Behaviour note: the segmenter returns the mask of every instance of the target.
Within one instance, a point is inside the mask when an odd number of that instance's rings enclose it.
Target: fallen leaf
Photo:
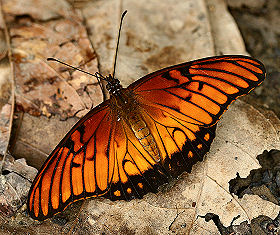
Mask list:
[[[215,55],[233,54],[231,53],[238,54],[248,54],[246,51],[245,45],[242,38],[240,31],[239,32],[238,27],[230,13],[226,10],[227,8],[225,1],[221,0],[207,0],[206,3],[209,10],[209,19],[211,26],[212,32],[215,48]]]
[[[49,117],[55,114],[59,115],[63,119],[74,116],[81,111],[90,109],[92,105],[96,105],[102,101],[102,94],[95,78],[84,74],[79,84],[76,78],[75,86],[71,86],[77,76],[68,72],[69,68],[57,63],[52,63],[45,61],[49,57],[54,57],[62,60],[67,63],[81,68],[93,73],[97,71],[97,63],[96,56],[88,38],[86,29],[83,25],[81,16],[73,10],[66,1],[37,1],[27,0],[22,5],[22,1],[3,1],[3,7],[9,28],[15,74],[16,92],[17,104],[22,106],[26,112],[35,115],[43,114]],[[38,14],[38,9],[44,9],[42,13]],[[85,92],[88,84],[90,92]],[[93,99],[90,95],[95,95]]]
[[[51,231],[79,234],[211,234],[217,234],[217,229],[213,223],[207,223],[197,215],[204,215],[209,212],[219,214],[223,223],[227,226],[236,215],[240,214],[240,220],[250,220],[261,214],[274,218],[278,212],[276,205],[261,199],[257,196],[245,195],[241,200],[230,194],[228,188],[228,182],[239,172],[242,177],[248,175],[251,169],[259,167],[256,157],[259,152],[266,149],[279,148],[279,126],[252,107],[239,101],[234,103],[218,124],[217,136],[204,162],[200,162],[194,166],[191,174],[185,174],[157,194],[149,194],[140,200],[136,199],[129,202],[121,201],[113,202],[106,199],[101,199],[86,200],[79,212],[82,203],[76,203],[72,205],[64,212],[45,222],[25,222],[25,226],[35,234],[45,234]],[[151,71],[188,60],[215,54],[215,41],[212,34],[212,27],[209,20],[209,9],[204,1],[178,1],[172,6],[169,1],[113,1],[90,1],[85,3],[81,9],[90,38],[97,55],[100,71],[104,76],[112,72],[119,18],[124,9],[129,9],[124,23],[119,51],[117,67],[117,76],[125,86]],[[37,127],[31,123],[34,117],[26,115],[30,123],[29,127],[22,132],[21,138],[26,140],[26,145],[34,146],[34,151],[39,149],[45,153],[49,153],[51,147],[58,143],[59,127],[50,122],[54,120],[41,117],[42,123]],[[76,80],[71,79],[71,86],[76,87]],[[17,224],[22,223],[23,217],[16,219]],[[37,164],[42,163],[44,159],[37,159]],[[62,129],[65,133],[67,129],[63,125]],[[237,30],[230,27],[225,30]],[[220,7],[220,11],[226,10]],[[22,148],[18,147],[18,153]]]
[[[14,104],[14,83],[13,78],[10,74],[11,70],[10,66],[7,60],[8,60],[7,51],[8,51],[7,46],[5,34],[7,29],[1,12],[0,13],[0,42],[1,40],[0,47],[0,155],[5,156],[7,152],[11,133],[12,125],[13,114]],[[0,163],[0,172],[2,168],[2,166]]]
[[[16,138],[16,142],[11,150],[12,154],[18,158],[23,158],[27,159],[28,164],[40,168],[50,152],[58,143],[77,120],[77,118],[70,118],[66,121],[61,121],[60,117],[56,116],[51,118],[49,118],[42,116],[40,118],[28,114],[24,114],[22,120],[14,120],[15,123],[14,126],[18,126],[17,136],[13,136]]]
[[[197,58],[209,56],[214,54],[213,43],[208,22],[207,11],[204,1],[177,1],[173,11],[166,11],[171,7],[169,1],[154,2],[155,1],[136,1],[124,1],[122,5],[128,12],[124,21],[122,29],[120,43],[116,73],[116,77],[120,79],[124,87],[143,76],[158,69]],[[98,57],[100,65],[100,72],[105,75],[112,73],[118,27],[118,22],[122,9],[118,1],[114,1],[110,0],[105,2],[89,2],[82,10],[84,16],[90,32],[90,37]]]
[[[3,156],[7,150],[9,142],[10,134],[10,125],[11,119],[12,105],[12,96],[11,98],[12,93],[11,91],[12,85],[9,74],[10,72],[10,68],[8,63],[2,61],[0,65],[0,154]]]

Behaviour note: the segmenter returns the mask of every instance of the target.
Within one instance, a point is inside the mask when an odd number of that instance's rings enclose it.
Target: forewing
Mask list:
[[[261,83],[265,77],[265,69],[262,63],[250,57],[244,56],[221,56],[217,57],[211,57],[182,64],[163,69],[148,75],[131,84],[128,88],[134,91],[135,94],[139,96],[139,102],[153,107],[169,113],[170,115],[175,116],[190,123],[203,126],[210,126],[216,123],[232,101],[238,97],[246,94]]]

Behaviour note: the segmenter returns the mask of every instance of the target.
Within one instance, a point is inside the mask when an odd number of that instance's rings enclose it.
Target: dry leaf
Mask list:
[[[19,130],[16,137],[16,142],[12,150],[12,154],[18,158],[25,158],[30,165],[40,168],[50,152],[58,143],[77,120],[77,118],[69,118],[67,122],[65,121],[61,121],[59,117],[48,118],[43,116],[39,118],[28,114],[24,114],[23,118],[21,123],[18,123],[19,120],[15,120],[16,124],[20,125]]]
[[[10,127],[12,107],[11,100],[11,87],[12,87],[9,75],[10,69],[8,64],[4,62],[5,63],[2,62],[0,66],[0,154],[3,156],[7,150],[10,134]]]
[[[260,214],[265,214],[274,219],[277,213],[277,206],[256,196],[245,196],[240,200],[229,193],[228,182],[239,172],[242,177],[248,175],[251,169],[259,167],[256,156],[265,149],[279,148],[279,124],[268,119],[255,109],[239,101],[234,104],[219,123],[217,131],[217,136],[205,161],[195,165],[191,174],[183,174],[180,179],[157,194],[148,194],[141,200],[111,202],[105,199],[99,199],[87,200],[80,213],[77,208],[81,205],[75,204],[62,213],[47,221],[39,224],[31,221],[24,222],[29,231],[38,234],[45,234],[49,231],[68,232],[72,229],[74,234],[173,234],[218,234],[217,229],[213,223],[207,223],[197,216],[212,212],[220,215],[222,222],[227,226],[237,214],[241,215],[240,220],[250,220]],[[209,19],[210,12],[204,0],[194,1],[177,1],[175,5],[170,5],[170,1],[110,1],[97,1],[85,3],[81,9],[94,48],[97,54],[102,74],[106,75],[112,71],[114,54],[119,17],[124,8],[129,10],[124,22],[117,67],[117,76],[125,86],[151,71],[188,60],[215,54],[215,44]],[[30,116],[25,116],[29,123],[18,139],[24,144],[46,153],[50,151],[50,147],[58,143],[59,128],[52,119],[48,120],[40,117],[41,125],[32,125],[32,120],[39,120]],[[15,41],[19,52],[26,51],[35,51],[30,47],[22,47],[28,43],[29,36],[24,37],[26,29],[19,27],[21,40]],[[79,90],[79,81],[77,75],[64,84],[71,84],[75,91]],[[45,53],[46,46],[40,47],[45,41],[38,40],[36,35],[36,46]],[[27,28],[36,25],[27,18]],[[43,65],[41,75],[50,72]],[[40,23],[45,27],[51,25],[52,21]],[[226,27],[227,31],[236,31],[236,27]],[[230,49],[233,53],[238,45],[233,45]],[[17,220],[18,224],[23,222],[22,218]],[[225,16],[219,12],[215,12],[216,15]],[[22,149],[18,144],[17,153]],[[75,221],[74,216],[78,216],[79,220]],[[221,7],[217,11],[226,11]],[[229,51],[222,48],[219,51]],[[75,63],[80,63],[79,57]],[[66,132],[66,128],[62,126],[63,131]],[[219,35],[220,41],[223,35]]]
[[[82,18],[72,10],[66,1],[35,1],[27,0],[22,5],[22,1],[4,1],[3,7],[10,31],[12,54],[14,61],[17,103],[22,106],[24,110],[34,115],[38,115],[43,114],[49,117],[54,114],[58,114],[64,119],[73,116],[79,111],[88,110],[102,101],[102,94],[94,77],[79,73],[81,78],[78,82],[76,73],[62,72],[70,69],[58,63],[50,63],[46,61],[47,57],[54,57],[75,66],[81,66],[81,68],[93,73],[97,71],[97,62],[95,54],[88,39],[86,29],[82,23]],[[38,9],[44,9],[42,13],[38,14]]]
[[[89,2],[82,10],[91,33],[90,38],[92,42],[99,59],[101,73],[105,75],[112,72],[115,46],[118,27],[118,21],[122,10],[127,9],[128,11],[122,29],[118,58],[116,75],[125,87],[142,76],[161,68],[183,62],[193,59],[212,55],[214,54],[213,45],[207,15],[207,10],[204,1],[177,1],[175,6],[170,7],[170,1],[124,1],[121,6],[119,1],[110,0],[103,2]],[[174,8],[173,11],[168,8]]]
[[[236,24],[231,15],[227,10],[227,6],[223,0],[205,0],[206,3],[209,10],[209,19],[211,26],[212,32],[215,48],[215,55],[234,54],[247,54],[244,42]]]

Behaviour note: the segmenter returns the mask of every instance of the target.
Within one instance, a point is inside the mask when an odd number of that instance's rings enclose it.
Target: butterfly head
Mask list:
[[[106,88],[108,91],[110,95],[114,95],[118,93],[122,89],[122,85],[121,85],[119,80],[115,78],[114,79],[110,73],[105,79],[107,83]]]

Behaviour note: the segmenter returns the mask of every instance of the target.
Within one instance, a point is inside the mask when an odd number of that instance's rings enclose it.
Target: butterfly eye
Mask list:
[[[110,94],[114,94],[118,91],[122,89],[122,85],[121,87],[119,80],[115,79],[111,79],[111,81],[110,79],[106,85],[106,88]]]
[[[110,85],[112,84],[107,83],[106,85],[106,89],[110,92],[112,86]]]

